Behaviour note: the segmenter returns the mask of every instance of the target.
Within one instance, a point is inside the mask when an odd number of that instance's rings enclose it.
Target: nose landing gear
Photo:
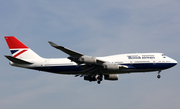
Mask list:
[[[160,73],[161,71],[162,70],[158,71],[158,73],[157,78],[160,79],[161,77]]]
[[[160,79],[161,77],[161,75],[157,75],[157,78]]]

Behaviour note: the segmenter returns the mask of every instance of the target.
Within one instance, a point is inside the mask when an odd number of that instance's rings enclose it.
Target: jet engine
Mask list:
[[[84,63],[95,64],[96,62],[96,58],[95,57],[87,56],[83,56],[79,58],[79,61]]]
[[[107,75],[104,75],[104,79],[107,80],[118,80],[118,74],[111,74]]]
[[[112,63],[108,64],[110,63],[106,63],[102,66],[104,66],[104,69],[111,70],[119,70],[119,67],[121,67],[117,64],[110,64]]]

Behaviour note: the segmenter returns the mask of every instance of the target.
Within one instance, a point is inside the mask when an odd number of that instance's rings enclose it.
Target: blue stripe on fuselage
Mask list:
[[[132,66],[132,69],[134,67],[136,69],[166,69],[172,67],[176,65],[175,63],[134,63],[132,64],[121,64],[123,65]]]
[[[81,66],[77,66],[75,65],[73,66],[49,66],[37,67],[33,67],[30,69],[41,70],[39,71],[44,71],[56,73],[65,72],[70,72],[74,71],[74,72],[83,70],[79,67]]]
[[[150,72],[152,70],[159,69],[157,70],[162,69],[162,70],[165,69],[175,66],[173,65],[177,65],[174,63],[134,63],[132,64],[122,64],[120,65],[125,65],[129,67],[128,69],[132,69],[132,73],[134,68],[135,70],[139,69],[143,69],[147,71],[149,68]],[[30,68],[33,69],[43,71],[51,72],[55,73],[68,72],[75,72],[82,71],[81,67],[76,65],[72,66],[50,66],[34,67]],[[123,70],[125,70],[124,68]]]

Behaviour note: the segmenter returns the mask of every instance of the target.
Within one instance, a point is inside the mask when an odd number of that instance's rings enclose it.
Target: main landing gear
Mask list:
[[[97,81],[98,84],[102,83],[100,82],[102,81]]]
[[[158,73],[157,78],[160,79],[161,77],[160,73],[161,71],[162,70],[158,71]]]
[[[97,78],[97,83],[100,84],[103,78],[103,75],[101,74],[99,74]]]

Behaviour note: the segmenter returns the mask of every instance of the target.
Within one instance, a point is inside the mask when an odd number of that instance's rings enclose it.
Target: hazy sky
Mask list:
[[[180,72],[179,65],[161,72],[162,79],[156,79],[157,72],[148,73],[126,74],[119,75],[119,80],[114,82],[110,81],[104,81],[99,85],[95,82],[84,81],[83,78],[66,75],[60,75],[13,67],[9,65],[8,60],[2,55],[10,55],[8,47],[3,37],[9,35],[16,37],[41,56],[44,57],[66,58],[67,55],[58,50],[51,47],[47,41],[51,41],[88,55],[97,56],[104,56],[116,54],[127,53],[154,52],[161,52],[180,62],[180,35],[180,1],[178,0],[93,0],[85,1],[87,0],[3,0],[0,4],[0,34],[1,38],[0,43],[0,59],[1,63],[0,68],[0,108],[5,109],[90,109],[113,109],[171,109],[180,109]]]

